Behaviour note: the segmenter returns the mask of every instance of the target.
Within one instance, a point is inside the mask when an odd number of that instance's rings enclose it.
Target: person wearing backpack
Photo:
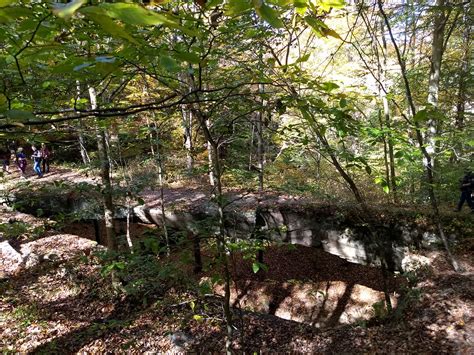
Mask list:
[[[3,151],[1,155],[2,165],[2,170],[8,174],[10,174],[10,155],[8,151],[4,152]]]
[[[21,178],[26,178],[26,172],[27,160],[26,156],[23,152],[23,148],[21,147],[19,147],[17,151],[16,158],[16,162],[21,174]]]
[[[41,143],[42,164],[43,172],[45,174],[49,172],[50,168],[50,159],[51,155],[49,150],[46,146],[45,143]]]
[[[43,174],[41,168],[42,156],[41,151],[36,148],[36,146],[32,146],[33,154],[31,157],[33,160],[34,164],[33,168],[36,173],[37,173],[38,177],[39,178],[43,177]]]
[[[460,186],[461,194],[459,202],[455,212],[460,212],[465,201],[468,205],[474,214],[474,203],[471,196],[472,192],[474,189],[474,175],[470,169],[465,170],[465,175],[460,181]]]

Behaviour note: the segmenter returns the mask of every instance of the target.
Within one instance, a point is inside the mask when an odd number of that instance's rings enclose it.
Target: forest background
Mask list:
[[[429,211],[454,269],[459,269],[450,252],[439,214],[453,208],[458,196],[459,178],[473,165],[472,84],[471,44],[472,6],[471,1],[435,1],[251,0],[221,0],[118,2],[74,0],[70,2],[18,1],[0,0],[0,140],[5,153],[22,146],[28,150],[31,144],[47,143],[54,151],[55,164],[64,163],[101,175],[101,192],[108,248],[115,251],[127,242],[133,252],[131,240],[117,238],[114,223],[115,204],[125,204],[129,207],[144,203],[141,195],[146,188],[160,191],[162,212],[165,216],[164,189],[173,184],[212,186],[212,200],[218,206],[216,248],[223,265],[222,276],[226,284],[224,308],[229,340],[232,336],[232,316],[229,304],[230,275],[227,256],[235,246],[225,230],[226,191],[303,195],[317,201],[357,205],[369,220],[372,206],[416,206]],[[163,218],[164,253],[171,254],[166,223]],[[109,271],[121,264],[112,263]]]
[[[54,3],[1,1],[2,44],[1,137],[4,146],[40,142],[53,143],[57,158],[79,160],[75,152],[80,151],[85,165],[95,158],[96,132],[102,132],[116,160],[138,159],[137,163],[144,164],[160,151],[166,166],[167,179],[215,170],[209,162],[217,153],[222,161],[221,173],[226,183],[312,194],[318,197],[338,201],[350,198],[349,191],[359,200],[375,197],[379,201],[423,204],[431,198],[429,191],[433,187],[441,201],[454,201],[463,169],[472,165],[472,67],[470,63],[470,2],[359,2],[345,5],[343,1],[220,1],[186,2],[161,1],[145,4],[74,1],[67,4]]]

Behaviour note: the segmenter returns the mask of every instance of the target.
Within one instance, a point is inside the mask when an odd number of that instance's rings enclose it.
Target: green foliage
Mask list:
[[[11,223],[0,223],[0,232],[6,240],[11,240],[22,241],[22,242],[34,240],[40,237],[45,234],[46,227],[42,225],[40,226],[34,226],[25,222],[21,221],[14,221]]]
[[[385,301],[381,301],[374,303],[372,306],[374,313],[375,318],[378,320],[382,320],[386,318],[388,314],[387,307],[386,309]]]
[[[13,316],[16,321],[20,322],[21,328],[26,328],[32,324],[37,322],[41,319],[40,314],[40,310],[35,302],[29,305],[21,305],[17,306],[13,312]]]
[[[145,304],[158,296],[163,294],[171,287],[175,286],[186,287],[183,281],[187,279],[179,265],[160,258],[153,254],[148,254],[149,250],[137,251],[132,254],[107,252],[98,254],[100,260],[102,265],[101,274],[104,278],[111,276],[115,284],[116,291]]]

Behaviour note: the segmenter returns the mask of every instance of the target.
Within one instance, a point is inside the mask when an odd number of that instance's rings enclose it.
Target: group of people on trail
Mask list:
[[[43,142],[39,149],[34,145],[31,147],[33,152],[31,158],[33,161],[33,169],[39,178],[43,177],[44,174],[49,172],[50,166],[50,160],[51,154],[49,150]],[[3,171],[9,174],[11,173],[10,168],[10,162],[15,162],[20,172],[22,178],[26,178],[26,169],[28,164],[28,160],[26,155],[22,147],[20,147],[16,150],[10,150],[10,152],[4,155],[2,164],[3,166]]]

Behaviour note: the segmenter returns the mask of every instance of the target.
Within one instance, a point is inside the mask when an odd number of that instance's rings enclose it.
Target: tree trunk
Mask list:
[[[83,132],[84,131],[83,127],[83,123],[82,119],[79,119],[78,132],[78,141],[80,149],[81,157],[84,165],[88,166],[90,163],[90,158],[87,151],[85,144],[85,142]]]
[[[116,250],[117,248],[113,216],[114,218],[114,208],[112,192],[112,186],[110,176],[110,165],[108,153],[106,145],[106,139],[105,130],[101,128],[97,124],[96,134],[98,149],[98,153],[101,166],[102,192],[103,197],[104,217],[106,232],[106,246],[111,250]],[[93,109],[97,109],[97,98],[95,90],[93,87],[89,87],[89,92],[91,107]]]
[[[384,133],[382,138],[383,142],[383,149],[384,153],[383,155],[384,159],[385,177],[386,181],[389,186],[391,186],[391,181],[389,164],[388,151],[387,135]],[[380,109],[378,110],[378,114],[380,129],[384,131],[385,127],[383,121],[382,121]]]
[[[183,104],[181,108],[182,118],[182,122],[184,133],[184,146],[186,153],[186,168],[189,174],[191,174],[193,170],[194,166],[194,159],[192,153],[193,148],[192,141],[192,111],[188,109]]]
[[[385,126],[387,128],[386,141],[388,149],[389,174],[390,178],[387,182],[389,183],[390,189],[392,194],[393,202],[396,203],[398,202],[396,181],[395,164],[394,153],[394,148],[391,123],[390,112],[389,104],[386,93],[387,87],[385,86],[385,90],[381,89],[380,94],[382,100]],[[380,25],[381,29],[382,45],[382,62],[380,68],[380,82],[386,85],[387,59],[387,55],[388,53],[386,40],[384,34],[384,23],[381,18]]]
[[[231,354],[231,345],[233,337],[233,317],[230,302],[230,294],[231,276],[229,266],[229,252],[227,246],[227,235],[224,224],[225,219],[224,214],[224,203],[221,176],[222,178],[222,167],[219,155],[217,142],[213,138],[209,128],[208,118],[196,107],[193,111],[195,116],[199,121],[208,144],[210,171],[213,173],[214,191],[218,209],[218,224],[219,232],[217,236],[217,245],[218,253],[222,263],[224,280],[224,314],[226,321],[227,332],[226,347],[227,354]]]
[[[257,129],[257,151],[258,173],[258,182],[259,180],[258,191],[262,194],[264,186],[264,150],[263,127],[263,121],[265,112],[266,100],[262,99],[262,108],[257,114],[256,131]],[[263,84],[259,84],[259,93],[262,94],[266,91]]]
[[[331,161],[333,165],[341,176],[347,183],[355,198],[362,206],[366,205],[365,199],[364,199],[357,186],[352,178],[345,170],[339,162],[338,159],[329,143],[326,138],[321,131],[319,127],[313,125],[311,128],[324,148],[324,149],[329,156]],[[310,112],[303,108],[300,108],[300,111],[305,119],[309,122],[315,122],[315,119],[312,118]]]
[[[90,158],[86,149],[85,144],[83,133],[84,130],[83,123],[82,119],[78,119],[78,141],[82,160],[84,165],[86,165],[86,166],[90,164]],[[80,83],[77,79],[76,84],[77,95],[77,99],[78,101],[81,95],[81,88]]]
[[[457,99],[456,112],[456,126],[459,130],[463,130],[464,124],[465,108],[467,83],[469,76],[469,65],[471,50],[470,44],[471,40],[470,38],[471,30],[471,22],[472,20],[470,15],[472,10],[472,5],[465,6],[463,20],[465,27],[463,34],[463,56],[461,62],[459,77],[459,82]],[[472,1],[471,4],[474,4]]]
[[[427,102],[435,108],[438,108],[438,101],[440,80],[444,41],[444,36],[446,21],[445,9],[441,8],[445,6],[445,0],[437,0],[436,5],[437,9],[435,14],[434,23],[434,28],[432,38],[432,46],[431,63],[429,77]],[[439,133],[441,123],[438,119],[431,117],[428,122],[428,129],[426,133],[427,152],[432,156],[432,164],[433,170],[436,166],[437,148],[436,138]]]
[[[165,238],[166,250],[166,255],[169,256],[170,254],[170,249],[169,236],[166,221],[165,209],[164,194],[164,181],[163,164],[162,153],[160,148],[159,133],[160,132],[156,132],[156,145],[157,147],[156,154],[158,169],[158,175],[160,191],[160,196],[161,216],[163,232]],[[156,122],[155,125],[156,128]]]
[[[215,166],[214,158],[213,149],[211,141],[208,140],[207,143],[208,160],[209,174],[209,181],[211,186],[216,186]],[[203,129],[204,129],[209,132],[210,124],[210,123],[209,119],[205,119],[205,122],[201,123],[203,124]]]

